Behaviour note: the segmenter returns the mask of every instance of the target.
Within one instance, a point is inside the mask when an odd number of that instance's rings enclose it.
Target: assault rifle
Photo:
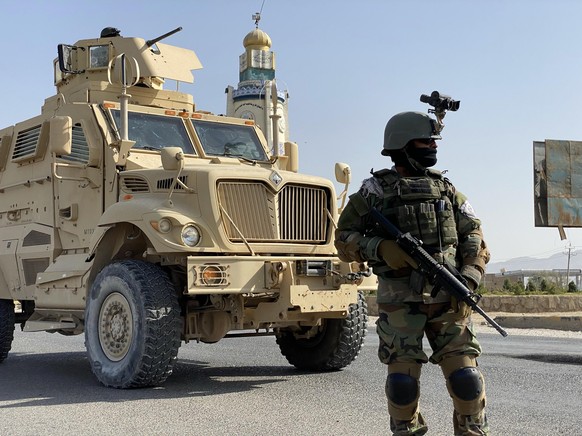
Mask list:
[[[470,306],[474,311],[478,313],[504,337],[506,337],[508,333],[478,306],[481,295],[474,292],[468,288],[466,279],[452,266],[439,264],[422,246],[422,242],[409,233],[403,233],[389,220],[384,215],[374,208],[370,208],[370,213],[373,218],[381,227],[381,228],[395,239],[400,248],[416,261],[421,274],[425,276],[434,286],[433,295],[441,289],[445,290],[459,302],[463,302]]]

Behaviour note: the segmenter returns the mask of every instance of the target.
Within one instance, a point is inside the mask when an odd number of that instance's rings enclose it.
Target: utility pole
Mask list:
[[[569,242],[569,243],[566,247],[567,253],[565,252],[563,253],[568,255],[567,261],[566,280],[566,289],[570,288],[569,287],[569,282],[570,262],[571,256],[576,255],[576,253],[572,253],[572,251],[575,247],[572,246],[571,242]]]

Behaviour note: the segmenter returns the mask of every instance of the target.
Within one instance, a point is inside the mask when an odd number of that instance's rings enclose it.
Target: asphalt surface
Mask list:
[[[272,337],[225,339],[216,344],[185,344],[181,347],[174,372],[163,386],[151,388],[123,390],[104,388],[92,375],[86,355],[83,336],[65,337],[53,334],[16,332],[11,355],[0,366],[0,436],[166,435],[329,436],[359,435],[372,436],[389,434],[384,388],[386,369],[377,359],[378,338],[371,318],[363,349],[356,360],[342,371],[321,373],[301,372],[290,366],[281,354]],[[582,422],[579,411],[582,400],[582,379],[579,375],[582,362],[582,332],[508,328],[509,337],[503,338],[492,327],[475,322],[479,340],[485,350],[478,363],[486,379],[489,419],[493,434],[507,436],[579,435]],[[429,435],[448,436],[452,434],[452,407],[439,366],[426,364],[421,379],[421,406],[430,428]]]

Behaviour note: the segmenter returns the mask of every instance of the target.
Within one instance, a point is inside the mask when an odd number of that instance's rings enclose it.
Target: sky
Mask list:
[[[392,166],[390,160],[380,154],[385,124],[393,114],[409,110],[426,112],[429,107],[419,101],[419,96],[437,90],[462,102],[458,111],[447,113],[436,165],[470,201],[481,221],[494,263],[522,256],[545,257],[566,251],[566,246],[582,247],[582,229],[566,229],[568,240],[562,241],[556,228],[534,228],[533,207],[533,141],[549,139],[582,140],[582,2],[575,0],[431,0],[361,0],[357,2],[342,0],[167,0],[163,2],[28,0],[25,7],[22,2],[4,2],[2,8],[2,95],[1,128],[38,115],[45,98],[54,94],[52,63],[59,43],[74,44],[77,40],[98,37],[103,27],[117,27],[122,35],[151,39],[180,26],[184,29],[162,42],[195,50],[205,69],[194,71],[195,84],[180,84],[180,91],[193,94],[197,108],[219,114],[226,113],[225,87],[238,84],[238,57],[243,51],[242,38],[255,27],[252,14],[262,9],[260,28],[270,36],[277,59],[277,83],[289,92],[289,119],[290,139],[299,144],[300,172],[334,179],[334,162],[348,162],[353,173],[349,193],[355,192],[371,170]]]

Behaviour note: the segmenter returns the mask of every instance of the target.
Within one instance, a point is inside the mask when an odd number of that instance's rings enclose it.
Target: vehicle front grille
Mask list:
[[[329,225],[329,193],[325,188],[290,184],[285,186],[277,193],[273,192],[267,185],[259,182],[222,182],[218,183],[218,195],[224,228],[229,239],[234,242],[245,240],[249,242],[277,242],[322,244],[326,242]]]

